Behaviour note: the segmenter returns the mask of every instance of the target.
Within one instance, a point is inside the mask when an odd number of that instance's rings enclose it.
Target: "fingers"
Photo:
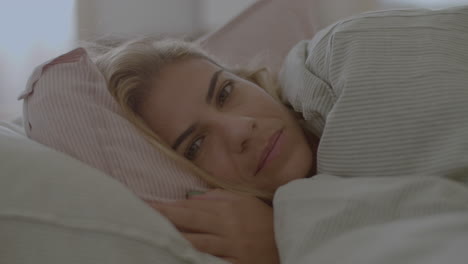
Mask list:
[[[232,264],[240,264],[239,260],[231,255],[231,247],[227,243],[226,239],[220,238],[222,237],[206,234],[183,233],[184,237],[191,242],[192,245],[198,250],[202,252],[210,254],[220,258]]]
[[[214,215],[200,210],[178,206],[163,204],[153,204],[152,206],[158,211],[170,220],[180,231],[185,232],[191,232],[202,233],[215,234],[220,227],[219,225],[221,224]]]
[[[245,195],[234,193],[233,192],[220,189],[214,189],[200,195],[196,195],[189,198],[191,200],[217,200],[234,201],[240,199],[241,199],[246,196]]]
[[[191,242],[191,243],[197,250],[219,257],[228,257],[229,249],[229,245],[226,245],[227,241],[221,237],[210,234],[185,233],[183,232],[184,237]]]
[[[276,244],[274,238],[273,209],[258,199],[252,196],[232,193],[220,190],[215,190],[196,197],[204,199],[193,199],[169,203],[150,203],[157,210],[169,219],[198,250],[217,256],[231,263],[237,264],[244,263],[279,263]]]
[[[220,216],[221,213],[223,209],[230,206],[234,202],[227,200],[219,200],[197,199],[191,199],[189,200],[184,200],[178,201],[173,205],[191,209],[193,209],[202,211],[212,215],[216,217]]]
[[[175,202],[167,203],[152,201],[146,201],[150,206],[156,209],[157,209],[158,206],[174,206],[181,207],[193,210],[198,210],[212,215],[215,216],[219,215],[219,211],[218,209],[226,206],[226,201],[210,200],[197,200],[191,199],[189,200],[180,200]]]

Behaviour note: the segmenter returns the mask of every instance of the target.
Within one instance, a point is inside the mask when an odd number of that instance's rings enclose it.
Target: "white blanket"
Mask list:
[[[294,181],[280,188],[275,197],[274,203],[275,213],[275,230],[282,263],[287,264],[318,263],[401,264],[415,264],[468,263],[468,188],[463,184],[440,177],[423,176],[364,178],[343,178],[326,175],[318,175],[312,178]]]
[[[445,176],[454,173],[457,168],[468,164],[468,6],[457,8],[436,11],[424,10],[389,11],[364,14],[335,24],[320,32],[311,40],[302,41],[294,47],[286,58],[281,77],[284,100],[293,106],[295,110],[302,113],[312,131],[322,136],[318,152],[318,173],[347,177],[359,177],[394,176],[414,174],[428,175],[433,174]]]
[[[357,263],[361,264],[388,263],[468,263],[468,190],[465,184],[468,171],[468,6],[444,10],[412,10],[369,13],[336,23],[320,32],[311,40],[305,40],[296,45],[287,56],[280,79],[283,90],[283,100],[303,115],[310,130],[322,136],[318,152],[318,176],[292,182],[280,188],[274,198],[276,236],[282,262],[286,264],[315,263]]]

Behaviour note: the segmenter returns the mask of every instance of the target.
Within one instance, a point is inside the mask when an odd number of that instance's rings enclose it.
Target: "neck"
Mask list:
[[[320,140],[320,138],[316,136],[312,133],[306,129],[305,128],[303,129],[306,136],[307,141],[312,151],[313,159],[312,165],[310,170],[308,174],[307,173],[307,177],[311,177],[317,174],[317,153]]]

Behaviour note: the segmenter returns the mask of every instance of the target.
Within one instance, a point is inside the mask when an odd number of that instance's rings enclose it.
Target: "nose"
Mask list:
[[[257,125],[256,119],[248,116],[231,115],[227,116],[225,115],[219,119],[218,123],[222,139],[226,144],[232,152],[240,153],[244,152],[248,148]]]

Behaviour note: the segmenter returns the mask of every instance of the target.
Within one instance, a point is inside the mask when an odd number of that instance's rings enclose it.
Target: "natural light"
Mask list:
[[[3,1],[0,13],[0,30],[2,37],[0,44],[0,120],[20,116],[22,103],[16,99],[24,88],[34,67],[73,48],[75,42],[78,37],[78,25],[76,12],[78,1],[72,0],[48,0],[44,1],[30,0],[18,0],[14,1]],[[93,21],[93,14],[98,24],[81,23],[89,28],[79,28],[79,33],[88,32],[91,37],[108,33],[124,31],[129,28],[138,28],[143,25],[151,25],[146,28],[155,28],[154,24],[161,25],[159,30],[166,30],[180,27],[185,29],[190,27],[185,24],[192,23],[190,19],[197,17],[197,11],[188,10],[187,3],[182,1],[169,5],[169,0],[143,0],[131,2],[125,0],[115,1],[111,0],[93,1],[78,3],[94,11],[81,17],[80,21],[87,20]],[[326,14],[321,19],[323,24],[331,23],[340,18],[349,16],[354,13],[381,8],[404,8],[413,7],[440,8],[457,5],[468,4],[468,0],[356,0],[351,3],[346,0],[309,0],[321,2]],[[231,1],[226,5],[229,0],[220,1],[216,0],[200,0],[198,9],[203,10],[202,18],[192,20],[201,22],[192,28],[200,28],[207,25],[213,28],[218,27],[236,12],[255,0]],[[135,11],[144,6],[150,7],[137,12],[147,14],[139,20],[131,18],[133,23],[128,23],[128,19],[116,19],[107,8],[97,11],[92,7],[98,3],[103,6],[111,2],[113,7],[126,12],[129,7],[135,7]],[[176,25],[168,26],[163,16],[159,15],[159,20],[153,17],[150,10],[156,4],[168,9],[170,13],[172,8],[178,12],[190,16]],[[89,37],[85,34],[79,37]],[[167,11],[160,11],[164,15]]]
[[[24,88],[28,77],[35,66],[52,57],[64,52],[71,47],[74,37],[74,0],[50,0],[44,1],[26,0],[4,2],[0,15],[0,32],[2,32],[3,37],[0,43],[0,113],[5,113],[11,115],[21,112],[21,103],[15,99]]]

